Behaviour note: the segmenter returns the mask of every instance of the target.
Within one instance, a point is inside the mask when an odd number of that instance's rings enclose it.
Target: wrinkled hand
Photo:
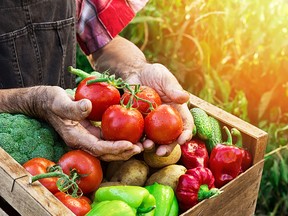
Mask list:
[[[86,99],[79,101],[73,101],[62,88],[54,86],[42,86],[37,88],[34,101],[37,104],[36,109],[36,115],[48,121],[55,129],[69,147],[86,151],[104,161],[123,160],[127,160],[134,155],[139,153],[144,149],[140,143],[136,145],[128,141],[104,141],[100,139],[100,129],[91,124],[90,121],[84,119],[89,115],[92,108],[92,105],[90,101]]]
[[[128,77],[126,81],[130,83],[139,84],[149,86],[153,88],[157,91],[160,96],[163,103],[170,104],[179,111],[182,117],[183,123],[183,130],[182,134],[178,137],[177,141],[172,144],[168,145],[161,145],[156,149],[156,154],[160,156],[165,156],[169,155],[178,142],[180,145],[188,141],[192,138],[192,132],[194,123],[193,118],[189,110],[186,102],[189,100],[189,94],[185,91],[183,89],[174,76],[167,68],[160,64],[145,64],[144,68],[136,73],[133,73]],[[154,148],[154,143],[150,140],[144,140],[143,145],[145,150],[150,150]]]

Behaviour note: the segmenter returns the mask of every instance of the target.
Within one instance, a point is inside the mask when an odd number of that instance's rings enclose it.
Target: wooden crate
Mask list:
[[[216,197],[205,200],[184,213],[180,216],[199,216],[203,215],[223,216],[227,215],[231,216],[235,215],[248,216],[253,215],[255,210],[263,167],[264,162],[263,159],[267,142],[267,133],[236,117],[210,104],[195,96],[191,95],[190,102],[192,106],[201,108],[206,111],[209,115],[213,116],[221,122],[221,124],[230,127],[235,127],[242,132],[244,145],[249,149],[253,156],[253,166],[234,180],[222,187],[223,192]],[[68,216],[75,215],[53,196],[54,195],[39,183],[28,184],[30,174],[9,155],[4,150],[0,148],[0,196],[2,197],[22,215],[27,216],[39,215],[44,216],[48,215],[52,216]],[[0,215],[2,211],[0,207]]]

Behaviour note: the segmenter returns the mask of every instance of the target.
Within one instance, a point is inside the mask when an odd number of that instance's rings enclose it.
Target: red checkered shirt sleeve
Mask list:
[[[122,31],[125,26],[134,18],[136,13],[145,6],[148,0],[76,0],[77,29],[77,40],[79,45],[86,55],[90,54],[96,51],[105,45],[110,41],[118,34]]]

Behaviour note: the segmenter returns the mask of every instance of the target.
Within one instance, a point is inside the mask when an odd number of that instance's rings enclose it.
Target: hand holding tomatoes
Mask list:
[[[189,94],[183,90],[173,75],[163,66],[156,64],[148,65],[143,72],[137,73],[137,77],[127,77],[130,83],[133,79],[137,80],[132,86],[122,80],[120,88],[116,86],[114,87],[124,89],[124,93],[121,98],[120,102],[116,106],[110,105],[103,114],[101,120],[101,127],[104,139],[112,141],[129,141],[135,144],[138,143],[141,138],[147,138],[143,143],[144,148],[151,149],[156,144],[160,144],[156,152],[160,156],[168,155],[173,149],[176,143],[182,144],[191,139],[192,137],[193,120],[186,103],[185,103],[189,98]],[[166,134],[161,127],[162,138],[166,136],[166,140],[159,139],[159,132],[157,137],[153,137],[150,132],[153,131],[155,135],[160,129],[156,129],[156,133],[153,129],[149,130],[149,126],[145,126],[145,133],[142,132],[142,121],[138,116],[139,116],[133,108],[139,110],[145,119],[151,110],[157,110],[157,106],[161,106],[162,102],[168,103],[177,109],[173,112],[176,113],[181,112],[176,121],[182,125],[177,129],[173,129],[171,124],[166,128],[167,130]],[[91,80],[86,81],[87,87],[96,83],[91,84]],[[115,84],[108,77],[108,84]],[[123,118],[125,109],[125,112],[130,114]],[[160,117],[166,119],[167,117],[165,114]],[[125,104],[126,109],[123,108]],[[158,111],[155,113],[162,113]],[[116,150],[115,147],[112,151]],[[142,83],[137,85],[136,83]],[[133,156],[134,153],[129,156]]]

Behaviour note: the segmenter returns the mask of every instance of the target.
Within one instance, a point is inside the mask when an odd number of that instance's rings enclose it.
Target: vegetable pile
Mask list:
[[[194,119],[193,138],[182,145],[177,145],[169,156],[163,157],[156,156],[156,151],[144,152],[125,161],[102,162],[88,153],[81,150],[71,150],[67,149],[54,130],[47,124],[20,114],[13,115],[4,113],[0,114],[0,146],[19,162],[31,175],[31,184],[38,181],[53,194],[77,216],[85,215],[90,216],[119,215],[176,216],[196,205],[203,200],[220,195],[223,186],[247,170],[252,164],[253,159],[251,153],[242,146],[242,134],[238,129],[220,125],[218,120],[209,115],[202,109],[194,107],[189,110]],[[146,138],[153,140],[157,145],[166,145],[175,141],[181,133],[183,123],[180,115],[177,110],[167,104],[163,104],[158,94],[151,87],[136,85],[130,85],[112,75],[95,72],[89,73],[70,67],[69,71],[77,75],[79,84],[72,94],[76,101],[86,97],[92,101],[92,111],[88,118],[92,123],[100,121],[104,140],[127,140],[136,143]]]

